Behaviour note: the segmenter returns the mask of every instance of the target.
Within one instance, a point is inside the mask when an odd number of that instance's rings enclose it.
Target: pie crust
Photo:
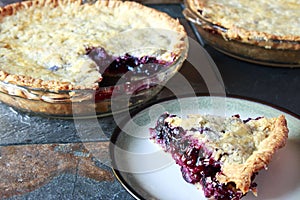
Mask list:
[[[180,69],[187,55],[188,44],[186,32],[178,20],[172,18],[167,14],[131,1],[103,0],[92,3],[79,0],[34,0],[10,4],[0,9],[0,100],[5,103],[21,110],[53,116],[68,116],[74,114],[74,108],[79,115],[96,114],[100,116],[111,113],[111,98],[113,91],[122,104],[120,109],[127,109],[149,100],[162,89],[162,85]],[[109,64],[118,60],[122,62],[127,59],[141,62],[141,66],[148,62],[164,66],[150,75],[134,76],[120,83],[110,81],[116,77],[104,76],[105,69],[109,68]],[[133,95],[127,104],[123,102],[122,96]],[[103,63],[96,61],[103,56]],[[95,56],[95,52],[100,54]]]
[[[256,190],[253,184],[253,180],[256,174],[262,169],[266,169],[276,151],[284,146],[288,137],[288,131],[286,118],[282,115],[277,118],[270,118],[260,117],[255,119],[241,120],[238,115],[226,118],[218,116],[206,115],[190,115],[186,118],[181,118],[176,115],[165,113],[159,118],[155,127],[150,129],[151,140],[160,145],[164,151],[171,153],[176,163],[180,165],[183,176],[186,181],[201,187],[205,190],[210,190],[206,197],[218,199],[240,199],[251,190],[256,195]],[[218,190],[223,187],[226,193],[227,187],[233,187],[236,189],[227,189],[236,194],[231,196],[220,192],[225,195],[222,198],[218,196]],[[210,171],[207,167],[212,167],[219,166],[219,170],[214,175],[207,178],[205,170],[203,167]],[[196,149],[200,153],[195,155],[199,158],[191,158],[191,152]],[[205,187],[201,185],[214,181],[209,185]],[[195,178],[196,176],[200,176],[200,180]],[[205,165],[200,163],[210,163]],[[200,169],[204,170],[199,172]]]
[[[27,1],[8,5],[0,9],[0,81],[17,85],[54,91],[81,89],[96,89],[102,78],[99,68],[86,54],[86,49],[91,47],[104,48],[110,55],[121,56],[130,51],[136,56],[154,56],[160,59],[168,61],[175,57],[180,56],[181,52],[187,47],[183,39],[186,35],[183,26],[177,21],[166,14],[134,2],[124,2],[112,0],[106,0],[98,1],[92,4],[83,3],[79,0],[38,0],[36,1]],[[174,38],[167,37],[165,33],[158,33],[162,26],[164,30],[175,32]],[[145,30],[137,33],[134,41],[124,37],[137,32],[137,30]],[[142,49],[143,45],[147,46],[151,44],[158,49]],[[130,33],[122,35],[126,30]],[[144,37],[151,33],[152,37]]]
[[[203,27],[211,30],[223,36],[224,39],[229,40],[236,40],[245,43],[256,45],[270,49],[277,49],[300,50],[300,5],[299,1],[291,0],[287,1],[281,0],[261,0],[257,1],[243,0],[233,0],[229,1],[223,0],[186,0],[187,7],[204,21]],[[213,26],[219,27],[215,29],[210,28]]]

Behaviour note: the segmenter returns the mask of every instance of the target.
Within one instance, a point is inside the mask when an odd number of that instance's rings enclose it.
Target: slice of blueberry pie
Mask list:
[[[206,197],[219,200],[237,200],[246,195],[248,191],[252,191],[256,196],[256,185],[254,179],[260,169],[266,168],[270,161],[272,156],[277,150],[285,145],[288,135],[288,131],[286,119],[283,115],[276,118],[270,118],[260,117],[253,119],[242,120],[239,115],[228,117],[224,117],[209,115],[190,115],[186,118],[182,118],[166,113],[160,116],[155,127],[150,129],[151,140],[161,146],[163,150],[171,154],[173,158],[181,168],[182,175],[186,182],[193,184],[202,188]]]

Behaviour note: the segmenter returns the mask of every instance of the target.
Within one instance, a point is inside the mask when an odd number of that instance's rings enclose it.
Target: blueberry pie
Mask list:
[[[171,66],[178,61],[180,57],[186,57],[187,42],[186,32],[178,20],[156,10],[132,1],[103,0],[92,3],[83,2],[79,0],[36,0],[20,2],[8,5],[0,9],[0,82],[32,89],[55,92],[65,91],[74,96],[74,90],[96,90],[100,87],[114,84],[121,79],[122,83],[129,83],[138,77],[151,75]],[[31,97],[25,91],[9,91],[0,87],[1,92],[17,95],[22,92],[22,97]],[[59,93],[56,99],[62,99]],[[101,98],[108,95],[104,93]]]
[[[256,1],[246,0],[186,0],[186,7],[185,14],[187,18],[199,25],[198,30],[207,43],[219,50],[234,57],[243,59],[249,61],[276,66],[300,66],[299,52],[300,50],[300,2],[296,0],[260,0]]]
[[[274,43],[274,48],[278,48],[300,49],[300,31],[299,24],[300,12],[299,14],[300,4],[298,0],[290,0],[286,1],[280,0],[261,0],[257,1],[243,0],[233,0],[229,1],[223,0],[187,0],[189,6],[193,11],[201,16],[206,20],[210,22],[226,29],[226,32],[222,32],[223,36],[228,39],[237,39],[244,42],[259,41],[263,42],[268,40],[275,41],[294,41],[294,43],[289,43],[290,46],[283,46],[289,44],[283,43],[284,44]]]
[[[181,168],[182,175],[185,181],[202,188],[206,197],[219,200],[237,200],[246,195],[248,191],[252,191],[256,196],[256,185],[254,179],[259,170],[267,167],[273,155],[277,150],[285,145],[288,135],[288,131],[286,119],[283,115],[276,118],[271,118],[259,117],[255,119],[250,119],[242,120],[239,115],[228,117],[224,117],[209,115],[189,115],[186,119],[181,117],[167,113],[163,113],[158,119],[155,127],[150,129],[151,139],[165,151],[171,154],[173,158]]]

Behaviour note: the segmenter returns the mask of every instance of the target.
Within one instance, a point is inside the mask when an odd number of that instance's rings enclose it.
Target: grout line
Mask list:
[[[76,185],[78,177],[78,171],[80,159],[79,159],[76,166],[75,178],[73,186],[72,195],[73,200],[74,198],[75,191],[76,189]]]

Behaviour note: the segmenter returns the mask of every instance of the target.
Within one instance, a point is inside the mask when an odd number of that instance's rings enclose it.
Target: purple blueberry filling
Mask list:
[[[168,122],[164,122],[167,117],[172,117],[174,116],[167,113],[160,116],[155,127],[150,129],[150,139],[155,141],[157,143],[167,152],[171,153],[172,157],[181,168],[182,175],[185,181],[192,184],[199,183],[202,187],[204,194],[207,198],[213,198],[217,200],[240,200],[243,196],[242,192],[236,189],[234,183],[228,183],[226,184],[218,182],[216,178],[217,173],[221,172],[221,162],[213,159],[211,152],[206,148],[204,144],[199,144],[198,140],[192,139],[190,135],[186,134],[186,131],[179,127],[170,127]],[[194,128],[188,131],[199,131],[202,135],[206,131],[211,131],[209,130],[199,130]],[[251,185],[255,188],[255,182]]]
[[[58,69],[60,68],[56,65],[49,67],[49,70],[53,72],[60,70]]]
[[[258,120],[264,117],[258,117],[256,118],[252,119],[254,118],[249,118],[245,120],[242,121],[245,123],[246,123],[252,120]],[[234,115],[233,116],[233,117],[240,118],[240,115],[238,114]]]
[[[148,77],[160,71],[161,69],[166,68],[172,64],[175,59],[175,55],[172,62],[168,62],[163,60],[158,60],[157,58],[149,56],[137,57],[133,56],[128,53],[122,56],[117,57],[109,55],[103,48],[97,47],[87,47],[86,50],[86,55],[90,57],[99,67],[99,70],[102,75],[103,79],[99,84],[100,87],[108,87],[123,83],[130,83],[136,77]],[[128,85],[127,90],[132,90],[131,92],[134,94],[147,89],[156,85],[147,82],[146,84],[136,85],[132,88]],[[112,90],[106,91],[97,91],[95,96],[96,100],[100,100],[110,98],[113,91],[113,87]]]
[[[86,54],[100,66],[100,71],[103,77],[117,77],[121,77],[127,81],[129,81],[132,77],[141,76],[149,76],[172,64],[172,62],[167,62],[162,60],[158,60],[157,58],[149,56],[137,57],[131,55],[127,53],[123,56],[115,57],[110,55],[102,48],[96,48],[92,47],[86,49]]]

